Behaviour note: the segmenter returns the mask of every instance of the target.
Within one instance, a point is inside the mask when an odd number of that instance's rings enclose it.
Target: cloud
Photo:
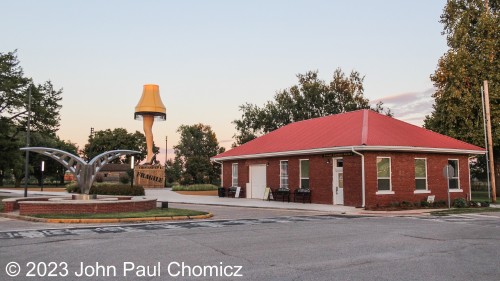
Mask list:
[[[394,117],[404,121],[418,126],[422,126],[426,115],[430,115],[432,111],[432,106],[434,103],[434,99],[431,95],[435,92],[435,88],[430,88],[421,92],[415,92],[403,93],[384,97],[371,101],[372,105],[382,101],[385,107],[390,108],[394,113]]]

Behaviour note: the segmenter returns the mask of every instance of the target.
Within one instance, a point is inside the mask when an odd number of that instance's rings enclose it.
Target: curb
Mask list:
[[[35,222],[54,223],[62,223],[73,224],[77,223],[90,224],[109,223],[134,222],[159,221],[185,220],[200,219],[207,219],[213,217],[213,214],[209,213],[205,215],[187,216],[154,217],[134,218],[126,218],[104,219],[49,219],[24,216],[6,213],[0,213],[0,217],[4,217],[9,218]]]
[[[352,215],[356,215],[360,214],[358,212],[338,211],[324,210],[304,209],[291,207],[287,208],[283,208],[272,206],[257,206],[235,205],[229,205],[217,203],[205,203],[207,202],[201,203],[188,202],[174,201],[168,201],[169,203],[173,204],[177,204],[200,205],[211,206],[224,207],[247,208],[259,209],[263,209],[284,210],[294,211],[315,212],[326,213],[333,214]],[[159,201],[157,202],[161,202],[163,201]],[[283,203],[287,203],[289,202],[285,202]]]

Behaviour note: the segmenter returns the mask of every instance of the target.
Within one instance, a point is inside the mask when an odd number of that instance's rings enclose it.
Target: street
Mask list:
[[[495,214],[440,217],[371,217],[320,215],[306,213],[303,215],[245,218],[217,220],[138,224],[125,224],[110,226],[61,225],[57,228],[17,229],[0,228],[0,280],[207,280],[426,280],[498,280],[500,273],[500,238],[500,218]],[[8,277],[7,270],[11,274],[17,277]]]

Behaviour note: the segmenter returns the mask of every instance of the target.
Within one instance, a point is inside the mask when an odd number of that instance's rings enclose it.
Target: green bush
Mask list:
[[[439,208],[448,206],[447,205],[447,204],[445,200],[439,200],[434,202],[434,207],[438,207]]]
[[[465,208],[467,205],[467,203],[465,199],[463,198],[456,198],[453,202],[453,207],[458,208]]]
[[[168,182],[165,182],[165,187],[169,188],[173,187],[173,184]]]
[[[396,201],[394,202],[390,202],[389,205],[391,207],[400,207],[401,206],[400,202]]]
[[[80,192],[80,188],[77,182],[73,181],[74,182],[67,183],[65,188],[68,193],[78,193]]]
[[[402,201],[401,204],[402,207],[411,207],[414,205],[410,202],[406,201]]]
[[[91,187],[90,192],[90,194],[107,195],[121,195],[136,196],[140,196],[145,195],[144,187],[140,186],[121,185],[111,184],[99,184],[101,185],[96,185]]]
[[[490,207],[490,202],[488,201],[485,201],[481,202],[481,207]]]
[[[174,186],[172,187],[172,191],[206,191],[217,190],[218,188],[218,186],[210,184],[195,184],[193,185],[182,186],[180,185]]]
[[[480,202],[472,201],[472,199],[469,203],[469,206],[472,207],[480,207],[482,204]]]
[[[128,175],[124,173],[123,173],[121,174],[120,174],[119,178],[119,182],[123,184],[128,184],[130,179]]]
[[[422,200],[420,203],[421,207],[429,207],[430,205],[430,203],[426,200]]]

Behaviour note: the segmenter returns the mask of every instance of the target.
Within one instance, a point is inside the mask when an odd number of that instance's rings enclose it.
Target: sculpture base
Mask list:
[[[72,196],[72,200],[92,200],[97,199],[97,195],[95,194],[73,194]]]
[[[134,172],[134,184],[142,186],[145,188],[164,188],[165,182],[165,167],[160,165],[140,165],[135,167]]]

